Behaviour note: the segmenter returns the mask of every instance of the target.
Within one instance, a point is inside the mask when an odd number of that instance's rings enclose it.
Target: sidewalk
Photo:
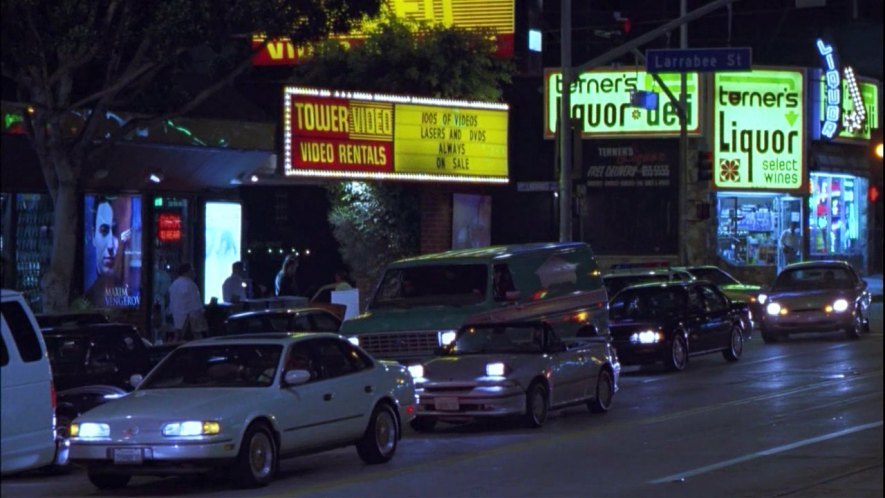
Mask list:
[[[883,302],[883,274],[875,274],[877,275],[872,275],[862,278],[868,283],[870,291],[872,295],[872,300],[875,302]]]

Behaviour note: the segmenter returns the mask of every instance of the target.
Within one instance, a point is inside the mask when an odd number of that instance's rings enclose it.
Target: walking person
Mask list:
[[[298,296],[300,291],[296,278],[299,262],[297,254],[290,254],[285,257],[281,268],[275,278],[275,296]]]
[[[195,283],[196,275],[194,268],[190,263],[184,263],[179,266],[177,273],[178,277],[173,281],[169,288],[170,308],[173,318],[175,333],[174,341],[179,342],[203,337],[208,330],[208,323],[205,316],[203,304],[199,289]]]

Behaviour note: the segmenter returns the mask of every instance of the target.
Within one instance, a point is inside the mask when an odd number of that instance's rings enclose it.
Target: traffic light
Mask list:
[[[697,181],[699,182],[712,180],[713,176],[713,151],[697,151]]]

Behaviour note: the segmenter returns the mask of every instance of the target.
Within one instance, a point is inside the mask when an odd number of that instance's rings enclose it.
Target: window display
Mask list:
[[[809,248],[812,255],[843,255],[862,254],[865,250],[867,197],[868,179],[843,174],[811,173],[811,190],[809,198]]]
[[[51,197],[44,194],[17,194],[16,199],[17,207],[16,211],[17,217],[15,245],[16,272],[17,280],[15,288],[23,293],[29,304],[36,313],[43,310],[41,286],[41,278],[49,266],[51,251],[53,219],[53,207]]]
[[[730,264],[738,266],[749,265],[777,265],[777,248],[780,229],[778,196],[773,194],[719,193],[718,198],[718,233],[718,254]]]
[[[168,290],[175,277],[176,270],[181,263],[194,261],[191,254],[191,227],[188,200],[184,198],[168,197],[154,197],[153,202],[154,255],[153,262],[151,316],[152,340],[164,337],[166,331],[172,328],[173,324],[171,313],[169,309],[169,299]]]

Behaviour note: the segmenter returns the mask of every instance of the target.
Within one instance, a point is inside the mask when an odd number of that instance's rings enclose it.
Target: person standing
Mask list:
[[[201,338],[208,330],[208,324],[205,317],[203,304],[198,287],[195,282],[196,274],[193,266],[189,263],[182,263],[178,269],[178,276],[169,287],[170,307],[176,336],[173,340],[177,342],[188,340],[190,335],[194,339]]]
[[[798,222],[793,221],[787,229],[785,229],[781,235],[779,242],[781,247],[781,251],[784,256],[784,263],[789,264],[798,261],[800,240],[798,233]]]
[[[222,297],[224,302],[229,303],[238,303],[250,298],[251,291],[250,287],[250,283],[245,272],[243,262],[237,261],[232,264],[232,274],[223,282],[222,289]]]
[[[296,276],[299,263],[297,254],[290,254],[285,257],[281,268],[275,278],[275,296],[298,296],[300,291],[297,283]]]

